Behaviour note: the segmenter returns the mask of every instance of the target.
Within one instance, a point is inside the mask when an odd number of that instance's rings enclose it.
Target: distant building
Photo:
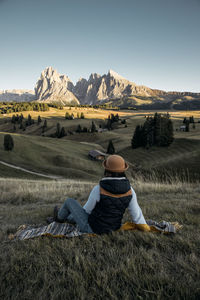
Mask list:
[[[106,154],[98,150],[90,150],[88,155],[91,160],[94,160],[101,161],[105,160],[106,156]]]
[[[100,133],[107,131],[109,130],[105,128],[99,128],[98,131]]]
[[[180,131],[186,131],[186,125],[182,125],[181,127],[180,125],[180,129],[179,127]]]

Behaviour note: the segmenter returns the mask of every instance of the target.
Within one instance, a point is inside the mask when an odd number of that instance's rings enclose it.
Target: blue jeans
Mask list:
[[[89,215],[83,208],[76,200],[71,198],[67,198],[67,199],[64,203],[59,210],[58,214],[58,218],[63,221],[66,221],[75,222],[78,226],[81,232],[88,233],[93,233],[93,232],[88,222],[88,217]]]

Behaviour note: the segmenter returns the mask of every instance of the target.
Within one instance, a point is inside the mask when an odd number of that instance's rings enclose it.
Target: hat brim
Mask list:
[[[129,167],[129,166],[125,161],[125,167],[122,169],[111,169],[106,166],[106,160],[104,160],[102,164],[102,166],[103,166],[105,170],[107,170],[111,172],[121,173],[126,171]]]

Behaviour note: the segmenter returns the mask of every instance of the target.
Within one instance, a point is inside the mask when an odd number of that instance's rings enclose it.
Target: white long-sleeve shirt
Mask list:
[[[141,209],[139,205],[138,204],[136,194],[133,188],[131,187],[132,194],[132,198],[129,204],[128,208],[130,213],[132,217],[132,221],[136,224],[146,224],[146,222]],[[96,203],[100,201],[100,186],[98,185],[96,185],[92,190],[86,203],[83,207],[88,214],[91,214],[92,210],[95,208],[96,204]]]

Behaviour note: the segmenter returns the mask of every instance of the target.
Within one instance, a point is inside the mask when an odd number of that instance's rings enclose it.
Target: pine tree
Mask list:
[[[160,146],[161,142],[161,134],[162,128],[161,119],[161,115],[157,113],[155,113],[154,118],[154,143],[155,145]]]
[[[145,122],[143,126],[141,128],[141,142],[140,140],[141,145],[149,149],[149,147],[153,146],[154,142],[154,119],[151,117],[147,117]]]
[[[32,124],[32,119],[30,114],[28,115],[27,126],[33,125]]]
[[[44,123],[42,127],[42,133],[44,133],[46,128],[47,128],[47,120],[45,118]]]
[[[160,146],[165,146],[167,142],[167,137],[166,132],[167,124],[165,118],[160,114],[156,113],[154,117],[154,131],[155,145]]]
[[[192,115],[189,119],[190,124],[191,123],[194,123],[194,117]]]
[[[15,124],[16,120],[16,116],[14,115],[13,114],[11,121],[11,123]]]
[[[8,151],[12,151],[14,147],[14,142],[12,136],[10,134],[6,134],[4,137],[4,150]]]
[[[82,132],[87,133],[88,131],[87,127],[83,127],[83,128]]]
[[[59,138],[61,138],[65,136],[66,135],[64,127],[62,127],[60,133]]]
[[[19,115],[17,114],[15,118],[15,122],[17,122],[18,124],[19,120]]]
[[[174,140],[174,135],[173,131],[174,132],[173,128],[173,124],[171,120],[169,119],[168,118],[167,129],[167,134],[168,138],[167,145],[168,147]]]
[[[70,119],[70,115],[69,112],[66,112],[65,116],[66,117],[64,118],[69,120]]]
[[[96,126],[94,122],[92,121],[91,131],[92,133],[96,132]]]
[[[189,132],[190,130],[190,126],[189,128],[190,124],[189,120],[187,120],[186,123],[186,130],[184,131]]]
[[[141,146],[141,126],[139,125],[137,125],[134,132],[133,137],[131,141],[132,148],[135,149]]]
[[[21,124],[23,119],[24,119],[24,117],[22,113],[19,117],[18,123]]]
[[[40,115],[38,117],[37,124],[39,125],[42,121]]]
[[[110,118],[108,118],[107,122],[106,127],[108,130],[112,130],[112,122]]]
[[[58,139],[60,136],[61,127],[60,129],[60,123],[57,123],[56,129],[56,133],[55,134]]]
[[[84,114],[85,113],[81,112],[80,118],[83,119],[85,118]]]
[[[76,131],[77,133],[81,133],[82,131],[82,130],[80,123],[77,127]]]
[[[107,153],[113,155],[115,153],[115,149],[112,141],[111,139],[108,144],[107,151]]]

